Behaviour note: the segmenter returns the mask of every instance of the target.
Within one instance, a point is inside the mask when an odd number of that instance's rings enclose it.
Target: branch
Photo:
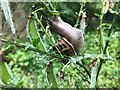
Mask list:
[[[36,52],[43,54],[46,54],[48,56],[58,58],[64,60],[68,60],[70,58],[67,56],[62,57],[58,54],[51,54],[50,52],[46,52],[41,50],[37,50],[39,49],[29,47],[26,49],[27,46],[26,45],[22,45],[14,42],[12,41],[8,41],[4,39],[0,39],[2,42],[9,43],[15,45],[17,47],[22,48],[26,50],[30,50]]]

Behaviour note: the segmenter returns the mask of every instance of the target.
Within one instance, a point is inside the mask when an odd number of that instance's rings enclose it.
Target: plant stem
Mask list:
[[[45,29],[42,23],[38,18],[36,15],[36,19],[37,21],[40,25],[42,29],[46,34],[49,38],[52,43],[52,46],[53,44],[55,48],[56,48],[56,49],[62,58],[63,56],[60,51],[57,47],[56,44],[55,46],[54,43],[54,42],[50,36]],[[37,15],[36,12],[35,14]]]
[[[64,71],[66,67],[70,64],[70,60],[67,64],[65,64],[61,71]]]
[[[2,41],[6,43],[9,43],[16,46],[17,47],[22,48],[26,50],[29,50],[43,54],[46,54],[48,56],[58,58],[64,60],[68,60],[70,58],[67,56],[62,57],[58,54],[51,54],[51,52],[46,52],[41,50],[35,49],[37,48],[32,48],[25,45],[23,45],[10,41],[8,41],[4,39],[0,39]],[[27,49],[26,48],[27,46]]]
[[[100,43],[99,46],[100,50],[100,54],[102,54],[103,49],[105,45],[104,43],[106,42],[104,42],[103,29],[102,25],[103,21],[102,22],[103,18],[103,15],[104,17],[103,10],[104,5],[101,10],[100,19],[100,23],[99,36]],[[97,75],[96,78],[96,82],[98,77],[98,76],[103,63],[103,59],[101,57],[100,60],[100,65],[98,67]],[[103,6],[103,1],[102,4]]]
[[[42,1],[43,5],[44,5],[48,12],[48,13],[52,14],[51,11],[46,5],[44,1]]]
[[[85,78],[84,81],[87,81],[90,85],[90,82],[82,72],[80,72],[79,68],[76,67],[76,69],[77,69],[79,73],[81,73],[82,80],[84,78]]]
[[[106,54],[107,48],[109,43],[109,39],[112,32],[112,28],[111,27],[108,33],[108,37],[106,41],[105,46],[103,50],[103,54]],[[97,77],[95,78],[98,78],[99,73],[101,69],[104,59],[101,58],[100,60],[100,64],[98,68]]]
[[[87,74],[88,74],[89,78],[91,77],[89,70],[83,65],[78,62],[75,63],[77,64],[82,67],[83,67]]]
[[[100,38],[99,36],[100,42],[100,47],[99,45],[100,49],[100,52],[101,54],[104,47],[104,39],[102,26],[103,15],[101,13],[100,18],[100,33],[99,31],[100,35]]]
[[[81,7],[80,7],[77,19],[76,24],[73,26],[76,27],[79,25],[80,21],[80,16],[83,14],[81,13],[83,10],[84,4],[81,4]]]

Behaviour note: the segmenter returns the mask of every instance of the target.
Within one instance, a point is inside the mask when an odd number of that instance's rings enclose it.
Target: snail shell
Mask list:
[[[75,51],[74,47],[67,39],[63,37],[61,40],[60,40],[55,44],[62,54],[65,55],[70,56],[68,55],[72,56],[70,55],[75,55]]]

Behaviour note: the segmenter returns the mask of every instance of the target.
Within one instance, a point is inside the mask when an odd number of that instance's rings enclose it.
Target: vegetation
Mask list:
[[[25,7],[23,8],[26,12],[27,10],[26,14],[31,12],[32,13],[27,22],[26,27],[27,37],[17,38],[23,35],[20,33],[15,35],[13,39],[9,38],[5,38],[4,35],[0,37],[1,41],[4,42],[1,50],[3,51],[5,55],[10,61],[4,62],[4,59],[0,64],[0,72],[2,72],[0,75],[0,84],[2,88],[60,88],[120,88],[119,81],[119,72],[118,68],[120,63],[119,61],[120,57],[120,49],[119,45],[120,29],[119,23],[120,17],[120,2],[114,2],[114,7],[110,8],[108,0],[103,1],[94,3],[95,2],[54,2],[24,3],[21,4]],[[83,25],[81,22],[83,13],[87,15],[85,22],[87,26],[84,32],[84,46],[82,50],[76,55],[72,56],[65,56],[55,50],[54,51],[55,44],[61,37],[61,36],[50,30],[48,23],[44,17],[49,17],[55,15],[60,15],[63,20],[73,26],[81,29]],[[13,11],[15,7],[11,5],[16,3],[10,3]],[[2,20],[5,20],[4,16]]]

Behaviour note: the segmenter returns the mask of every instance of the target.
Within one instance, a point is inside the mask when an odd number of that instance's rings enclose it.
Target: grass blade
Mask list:
[[[1,7],[5,16],[6,21],[8,22],[11,28],[12,33],[15,35],[15,31],[16,33],[14,25],[12,18],[11,9],[10,11],[9,1],[7,0],[2,1],[2,0],[1,1]]]

